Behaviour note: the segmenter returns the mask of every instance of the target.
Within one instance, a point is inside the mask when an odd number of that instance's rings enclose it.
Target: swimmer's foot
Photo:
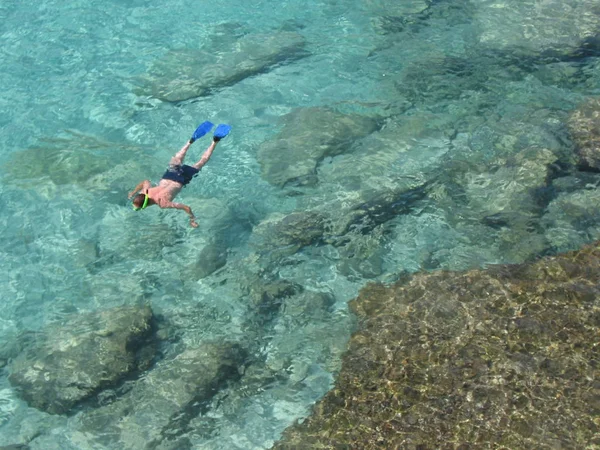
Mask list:
[[[191,143],[205,135],[212,129],[213,125],[214,124],[209,121],[205,121],[197,127],[197,128],[193,134],[189,141]]]
[[[213,142],[218,142],[222,139],[226,137],[229,133],[232,127],[226,124],[219,124],[215,130],[213,137]]]

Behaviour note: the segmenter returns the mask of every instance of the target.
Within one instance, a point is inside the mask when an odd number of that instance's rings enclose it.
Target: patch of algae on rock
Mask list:
[[[390,286],[375,284],[367,286],[351,304],[362,325],[351,339],[336,386],[317,405],[311,417],[287,430],[275,449],[374,448],[430,449],[435,448],[597,448],[600,442],[600,373],[598,369],[600,333],[600,245],[599,241],[578,251],[545,258],[530,264],[495,266],[482,271],[417,273]]]
[[[576,153],[578,157],[578,165],[584,170],[588,170],[596,172],[600,171],[600,98],[591,98],[574,110],[569,118],[568,124],[570,133],[576,147]]]

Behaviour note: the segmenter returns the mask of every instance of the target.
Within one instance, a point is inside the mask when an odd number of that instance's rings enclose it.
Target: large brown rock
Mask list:
[[[336,385],[319,403],[310,419],[287,430],[276,449],[405,448],[582,448],[600,445],[600,379],[598,342],[600,335],[600,241],[578,251],[543,259],[531,264],[497,266],[481,271],[421,273],[405,278],[390,286],[371,284],[351,304],[361,323],[359,331],[353,335]]]

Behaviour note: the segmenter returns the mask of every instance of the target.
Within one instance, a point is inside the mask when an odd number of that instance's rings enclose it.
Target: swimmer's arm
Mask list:
[[[195,228],[199,226],[198,225],[195,219],[195,217],[190,207],[184,204],[171,202],[166,202],[158,205],[162,207],[163,208],[170,208],[179,209],[184,211],[189,215],[190,219],[190,225]]]
[[[148,190],[151,186],[151,184],[149,180],[145,180],[141,182],[134,188],[135,189],[128,194],[128,198],[131,199],[131,197],[142,190]]]

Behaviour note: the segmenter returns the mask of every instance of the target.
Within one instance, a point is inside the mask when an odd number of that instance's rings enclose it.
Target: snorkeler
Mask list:
[[[184,210],[190,216],[190,225],[195,228],[199,226],[190,207],[181,203],[176,203],[172,201],[184,186],[188,184],[191,180],[209,160],[218,142],[223,138],[227,136],[231,128],[228,124],[219,124],[215,130],[211,144],[206,150],[199,161],[191,166],[183,164],[185,156],[192,143],[209,132],[214,125],[207,120],[196,129],[192,137],[172,158],[166,171],[157,186],[153,187],[148,179],[139,183],[133,191],[128,194],[129,200],[135,195],[133,202],[134,210],[138,211],[155,204],[162,208],[172,208]]]

